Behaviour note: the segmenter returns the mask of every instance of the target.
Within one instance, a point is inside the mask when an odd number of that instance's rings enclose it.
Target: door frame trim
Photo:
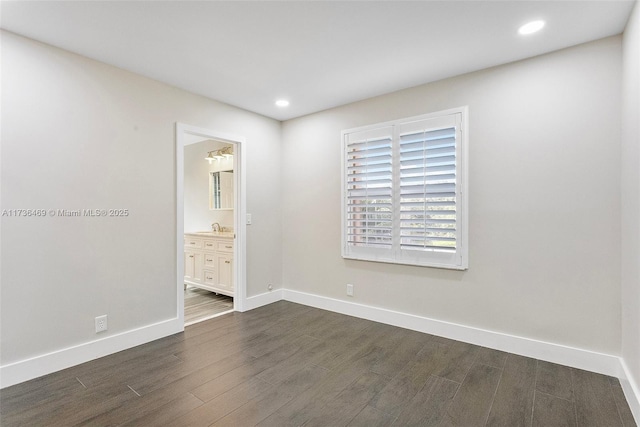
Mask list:
[[[242,312],[246,306],[246,222],[243,218],[246,218],[246,141],[244,137],[189,125],[177,122],[176,127],[176,223],[176,254],[177,312],[178,320],[184,325],[184,147],[196,143],[187,141],[186,134],[220,141],[234,145],[234,201],[235,207],[234,211],[235,225],[234,231],[236,235],[234,247],[234,310]]]

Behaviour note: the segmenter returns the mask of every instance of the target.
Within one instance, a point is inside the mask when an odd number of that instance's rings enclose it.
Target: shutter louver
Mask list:
[[[438,130],[414,132],[400,136],[400,248],[410,250],[433,250],[445,252],[455,252],[457,240],[456,235],[457,216],[456,193],[456,128],[452,127]]]
[[[363,139],[351,138],[347,144],[346,149],[346,241],[348,246],[392,248],[392,141],[391,134],[384,136],[377,136]]]

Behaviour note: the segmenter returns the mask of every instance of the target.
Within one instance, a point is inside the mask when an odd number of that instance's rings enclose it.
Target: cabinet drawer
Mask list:
[[[203,273],[203,277],[202,279],[204,284],[212,286],[216,286],[216,276],[214,271],[210,270],[204,270]]]
[[[217,242],[216,250],[220,252],[226,252],[233,253],[233,242],[231,241],[221,241]]]
[[[216,249],[216,243],[218,243],[214,240],[204,240],[203,243],[203,248],[206,250],[212,250],[212,251]]]
[[[205,267],[214,268],[215,268],[215,259],[213,253],[204,253],[203,256],[203,263]]]
[[[200,239],[185,237],[184,242],[185,248],[202,248],[203,243],[204,242]]]

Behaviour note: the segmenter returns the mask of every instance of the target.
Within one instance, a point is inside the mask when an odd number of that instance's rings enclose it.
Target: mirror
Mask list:
[[[234,206],[233,172],[232,170],[226,171],[210,172],[209,189],[209,206],[210,210],[231,210]]]

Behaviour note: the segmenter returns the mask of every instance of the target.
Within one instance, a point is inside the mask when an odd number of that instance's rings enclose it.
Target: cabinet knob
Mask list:
[[[228,260],[227,260],[224,262],[228,264],[231,262]]]
[[[189,255],[190,258],[193,258],[195,256],[193,255]]]
[[[225,246],[225,248],[227,248],[231,249],[233,247],[231,246]]]

